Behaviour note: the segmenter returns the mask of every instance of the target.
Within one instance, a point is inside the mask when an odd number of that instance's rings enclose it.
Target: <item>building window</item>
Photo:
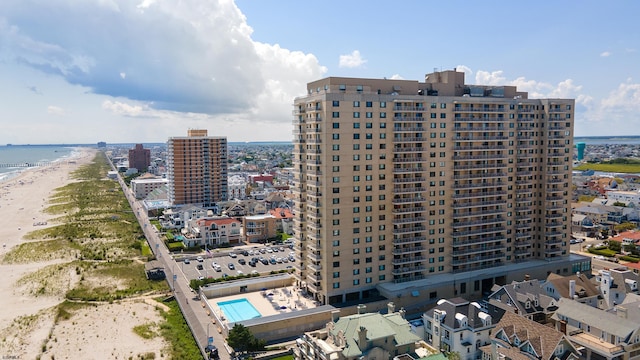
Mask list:
[[[332,118],[339,118],[339,112],[332,112]],[[338,123],[334,123],[334,128],[339,128],[335,126],[337,125],[336,124]]]
[[[353,101],[353,107],[360,107],[360,101]]]
[[[353,112],[353,118],[360,118],[360,112]]]
[[[334,107],[339,107],[340,102],[337,100],[333,100],[332,105]]]

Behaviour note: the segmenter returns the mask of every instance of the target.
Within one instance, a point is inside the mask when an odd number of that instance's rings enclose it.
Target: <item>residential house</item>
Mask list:
[[[514,282],[510,284],[502,286],[494,285],[493,292],[488,297],[487,311],[494,319],[500,319],[505,312],[511,312],[539,323],[546,323],[557,307],[555,299],[547,294],[538,280],[528,280],[520,282]]]
[[[399,355],[412,353],[417,349],[420,337],[411,332],[410,324],[404,317],[404,310],[395,311],[395,306],[390,302],[388,313],[384,315],[377,313],[364,313],[365,305],[358,305],[358,314],[333,319],[324,329],[306,333],[297,341],[297,359],[310,360],[322,359],[327,360],[390,360]],[[334,317],[340,312],[336,310]]]
[[[566,335],[561,332],[507,311],[492,331],[491,344],[481,348],[483,353],[482,360],[529,360],[533,359],[546,360],[577,360],[580,356],[578,349],[571,343]]]
[[[621,268],[617,269],[613,269],[599,270],[599,273],[596,275],[595,280],[599,287],[602,296],[606,304],[605,305],[606,308],[612,308],[623,302],[627,294],[631,293],[638,294],[638,281],[639,275],[632,271],[626,268]]]
[[[241,233],[242,223],[234,218],[226,217],[205,217],[189,221],[188,226],[188,231],[184,241],[186,247],[201,246],[206,246],[212,248],[227,245],[236,245],[241,243]]]
[[[589,360],[593,359],[620,360],[635,360],[640,359],[640,311],[638,302],[616,306],[609,310],[599,309],[567,299],[560,299],[558,303],[558,309],[553,317],[556,324],[556,329],[567,335],[570,341],[579,347],[584,347],[582,351],[584,359]]]
[[[601,295],[599,288],[585,274],[581,273],[566,276],[562,276],[551,272],[542,286],[547,295],[551,297],[557,301],[561,298],[571,299],[588,305],[594,307],[603,308],[604,304],[604,300]]]
[[[495,325],[492,321],[492,317],[487,312],[483,311],[478,303],[468,301],[459,297],[451,299],[442,299],[437,302],[437,306],[423,314],[423,320],[425,327],[426,342],[437,349],[449,352],[457,352],[462,360],[472,360],[481,358],[480,347],[490,343],[490,334]]]
[[[594,237],[597,233],[599,229],[596,225],[595,227],[593,220],[587,215],[574,213],[572,214],[571,229],[573,234],[581,234],[588,237]]]

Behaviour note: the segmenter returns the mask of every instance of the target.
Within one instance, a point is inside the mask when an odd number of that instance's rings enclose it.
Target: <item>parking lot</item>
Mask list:
[[[189,256],[176,257],[176,267],[180,267],[185,276],[188,280],[202,278],[218,278],[226,276],[236,276],[240,274],[250,274],[254,272],[261,274],[267,274],[272,271],[276,271],[293,268],[293,263],[290,256],[293,250],[289,249],[286,245],[281,246],[260,246],[226,249],[222,251],[215,252],[210,255],[205,255],[197,256],[193,255]],[[255,262],[254,267],[250,264],[252,258],[263,259],[266,264],[260,261]],[[218,265],[215,269],[213,263]],[[188,259],[186,263],[183,259]]]

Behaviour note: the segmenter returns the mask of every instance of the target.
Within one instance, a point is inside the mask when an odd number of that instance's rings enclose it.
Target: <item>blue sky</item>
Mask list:
[[[227,136],[230,141],[292,140],[292,99],[305,93],[306,83],[329,76],[405,79],[423,81],[424,75],[436,69],[465,71],[468,84],[515,85],[535,97],[576,98],[576,136],[611,135],[640,135],[640,28],[637,24],[640,1],[541,1],[524,3],[515,1],[432,1],[326,0],[321,2],[244,0],[1,0],[0,9],[0,143],[29,143],[164,142],[169,136],[183,136],[189,128],[207,128],[211,135]]]

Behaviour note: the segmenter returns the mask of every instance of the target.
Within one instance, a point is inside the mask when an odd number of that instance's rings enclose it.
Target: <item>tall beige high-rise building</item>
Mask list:
[[[174,205],[194,204],[206,207],[212,206],[217,202],[227,200],[227,142],[226,137],[216,137],[208,136],[207,130],[189,130],[187,137],[170,137],[167,143],[168,156],[167,175],[169,182],[169,201]]]
[[[480,279],[480,273],[506,272],[515,265],[520,269],[535,264],[561,262],[569,258],[572,141],[574,117],[574,99],[531,99],[513,86],[465,85],[463,73],[454,70],[427,74],[424,81],[346,78],[326,78],[307,84],[307,95],[294,100],[295,248],[301,261],[296,263],[296,281],[323,304],[334,304],[375,298],[383,289],[427,289],[431,280],[452,284],[457,295],[478,294],[489,289],[496,278]],[[416,290],[412,295],[423,296]]]

